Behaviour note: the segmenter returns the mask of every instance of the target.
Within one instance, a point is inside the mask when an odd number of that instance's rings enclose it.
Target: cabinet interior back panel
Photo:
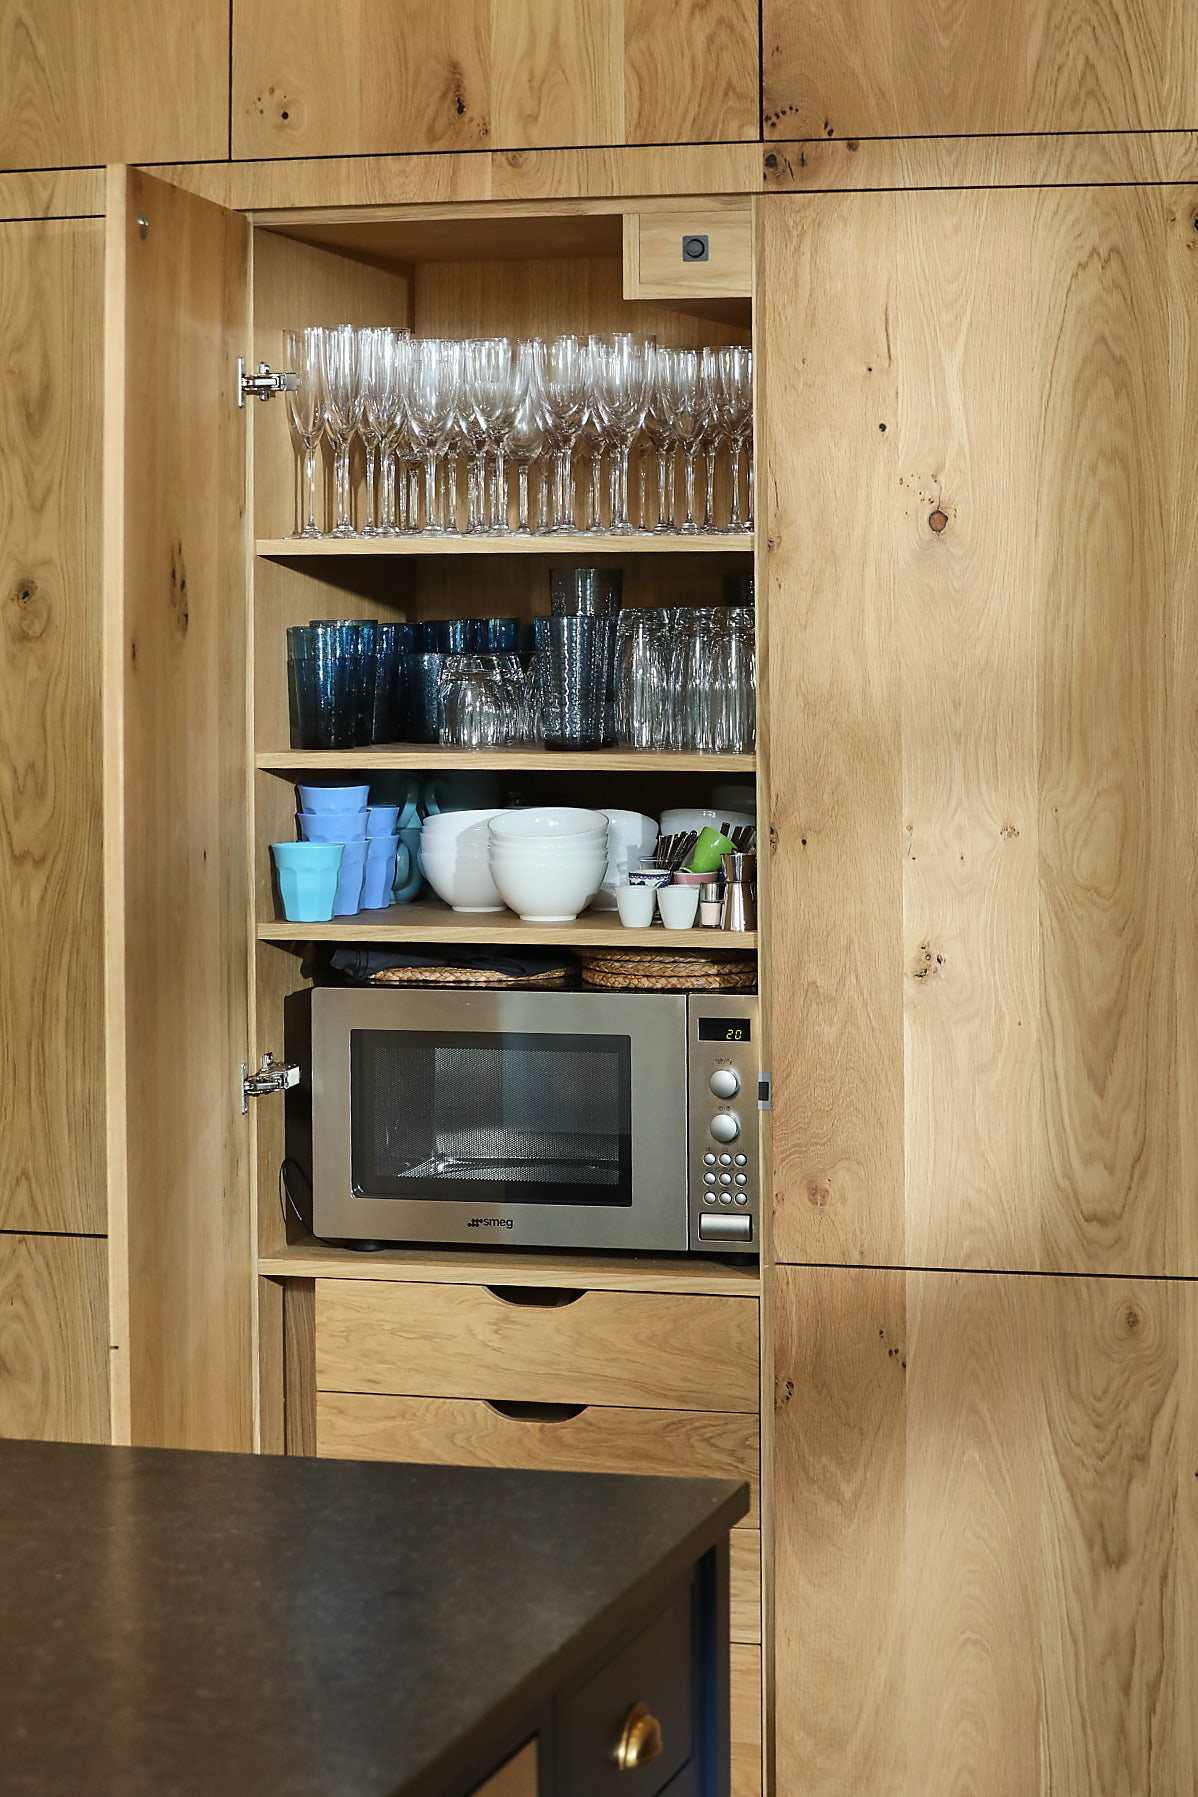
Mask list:
[[[101,619],[99,522],[103,225],[97,220],[60,220],[0,225],[0,548],[0,896],[5,924],[0,946],[0,1033],[7,1072],[0,1084],[0,1228],[102,1233],[106,1227],[105,1085],[100,672]]]
[[[774,1043],[777,1252],[779,1259],[1156,1275],[1195,1272],[1196,943],[1191,906],[1195,866],[1198,522],[1191,454],[1198,428],[1198,191],[1104,188],[766,199],[766,366],[769,537],[775,1015],[796,1020]]]

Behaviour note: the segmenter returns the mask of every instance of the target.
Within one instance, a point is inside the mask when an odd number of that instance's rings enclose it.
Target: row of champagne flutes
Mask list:
[[[342,325],[287,332],[286,351],[299,385],[287,394],[292,428],[303,465],[303,522],[293,534],[300,538],[458,534],[459,468],[466,470],[465,530],[471,534],[682,534],[752,531],[752,359],[745,347],[671,350],[628,334],[517,340],[420,338],[388,328]],[[317,520],[322,442],[332,448],[335,516],[327,533]],[[356,440],[365,452],[366,481],[362,516],[354,523],[349,459]],[[717,466],[726,460],[728,497],[717,507]],[[631,495],[633,455],[639,456],[636,496]],[[578,488],[577,472],[588,475],[585,504]]]

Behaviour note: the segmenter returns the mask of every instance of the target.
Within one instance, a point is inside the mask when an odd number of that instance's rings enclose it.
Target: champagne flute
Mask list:
[[[551,533],[572,534],[575,529],[572,465],[573,451],[582,430],[587,400],[587,359],[585,347],[575,335],[564,334],[548,345],[545,363],[545,391],[548,404],[547,432],[555,460]]]
[[[299,331],[289,330],[285,333],[287,365],[295,370],[299,381],[296,388],[286,391],[290,423],[304,450],[305,513],[303,526],[291,534],[299,538],[312,538],[322,536],[315,519],[318,446],[323,427],[320,391],[320,331],[314,327],[307,327]]]
[[[698,534],[700,529],[694,518],[695,492],[695,457],[706,423],[706,413],[703,395],[700,358],[697,350],[676,350],[671,357],[668,393],[677,439],[683,451],[685,467],[685,494],[686,514],[679,534]]]
[[[543,390],[544,344],[540,339],[528,339],[519,344],[511,379],[512,385],[510,417],[504,432],[504,447],[516,463],[518,494],[517,502],[518,518],[514,533],[523,536],[531,535],[529,519],[529,475],[532,462],[541,454],[545,444],[546,403]]]
[[[753,425],[752,412],[753,383],[752,378],[752,353],[748,348],[729,346],[720,351],[722,366],[722,382],[726,398],[727,427],[731,446],[731,471],[732,505],[729,529],[734,532],[749,532],[753,531],[752,500],[753,467],[750,447],[748,478],[748,518],[742,521],[740,506],[739,473],[741,456],[746,443],[751,443]]]
[[[632,442],[642,428],[652,389],[655,345],[622,332],[607,338],[591,338],[592,390],[616,452],[612,510],[609,534],[631,534],[635,528],[628,518],[629,461]]]
[[[357,333],[352,325],[345,324],[322,331],[321,391],[324,428],[333,448],[336,519],[331,535],[338,538],[354,536],[350,512],[351,500],[349,470],[350,441],[358,429],[361,415],[361,391],[359,377]]]

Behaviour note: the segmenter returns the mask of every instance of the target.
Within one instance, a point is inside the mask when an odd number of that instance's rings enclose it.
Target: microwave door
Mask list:
[[[329,1169],[331,1207],[319,1205],[322,1233],[349,1238],[475,1243],[490,1238],[507,1246],[686,1248],[686,1108],[684,1000],[656,995],[418,995],[365,992],[335,995],[355,1002],[341,1024],[342,1056],[347,1052],[346,1089],[331,1118],[348,1122]]]

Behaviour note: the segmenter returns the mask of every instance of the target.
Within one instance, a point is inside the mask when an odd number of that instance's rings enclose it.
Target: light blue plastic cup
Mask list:
[[[329,922],[333,915],[344,845],[337,843],[271,843],[284,917],[289,921],[306,922]]]
[[[363,883],[368,844],[363,838],[343,844],[343,853],[332,910],[334,916],[355,915],[361,907]]]
[[[385,837],[394,835],[397,829],[400,805],[372,805],[368,807],[367,837]]]
[[[392,887],[396,879],[398,861],[402,862],[401,877],[406,880],[408,869],[408,851],[406,845],[393,836],[388,838],[377,837],[368,839],[361,902],[362,910],[383,909],[389,904]]]

